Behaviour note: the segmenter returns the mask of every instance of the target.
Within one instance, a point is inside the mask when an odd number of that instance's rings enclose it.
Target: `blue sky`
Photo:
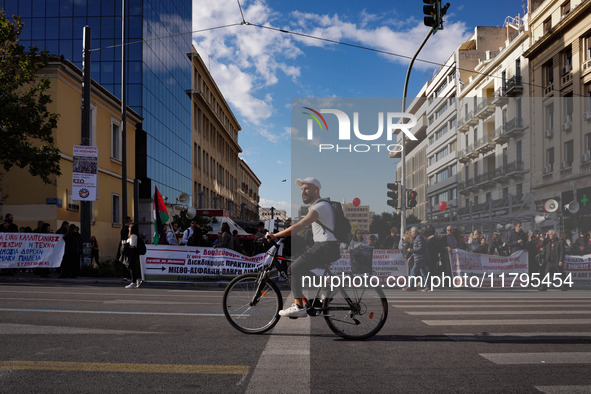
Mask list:
[[[323,171],[323,195],[349,202],[357,196],[377,213],[391,210],[386,204],[386,183],[393,180],[395,163],[384,153],[342,156],[327,155],[314,167],[302,158],[300,146],[292,159],[292,139],[297,140],[297,130],[292,129],[291,112],[292,97],[401,97],[408,60],[402,57],[387,55],[248,25],[241,25],[194,34],[193,43],[204,60],[242,127],[238,140],[243,150],[242,157],[262,181],[260,206],[291,210],[293,182],[292,176],[315,176],[307,172],[317,168],[331,168],[332,172]],[[429,30],[423,23],[422,1],[383,1],[315,0],[283,1],[239,0],[246,22],[329,39],[408,56],[412,55]],[[492,8],[490,2],[452,1],[442,30],[432,37],[418,58],[441,63],[473,32],[475,26],[502,26],[507,16],[523,15],[523,2],[519,0],[498,0]],[[193,0],[193,31],[242,22],[242,17],[237,0]],[[438,67],[430,64],[417,62],[410,77],[409,102]],[[372,183],[352,185],[349,179],[369,179]],[[300,205],[299,191],[293,190],[293,206]],[[343,159],[350,167],[338,167]]]

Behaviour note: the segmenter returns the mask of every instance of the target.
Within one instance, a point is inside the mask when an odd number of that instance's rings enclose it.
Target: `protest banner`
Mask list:
[[[528,264],[528,252],[523,250],[516,252],[509,256],[501,256],[473,253],[458,249],[454,249],[449,253],[453,279],[452,287],[489,288],[521,288],[526,287],[529,281]]]
[[[142,277],[147,281],[166,281],[189,282],[197,281],[204,277],[216,277],[231,278],[245,273],[258,271],[266,254],[260,254],[250,257],[228,249],[217,249],[205,247],[151,245],[147,245],[147,254],[141,257]],[[408,266],[400,251],[392,250],[373,250],[373,271],[383,282],[389,276],[408,276]],[[341,259],[333,263],[331,269],[334,274],[346,273],[350,272],[350,258],[348,250],[341,250]]]
[[[0,269],[17,268],[17,269],[28,268],[56,268],[60,266],[64,252],[65,246],[62,235],[48,234],[22,233],[0,233]]]
[[[564,270],[567,275],[570,273],[573,281],[573,288],[591,288],[591,254],[580,256],[572,256],[566,255],[564,263],[565,265]]]

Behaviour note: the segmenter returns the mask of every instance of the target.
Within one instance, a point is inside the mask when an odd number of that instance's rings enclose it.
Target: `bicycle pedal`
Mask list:
[[[318,317],[329,317],[331,316],[330,313],[319,311],[313,316]]]

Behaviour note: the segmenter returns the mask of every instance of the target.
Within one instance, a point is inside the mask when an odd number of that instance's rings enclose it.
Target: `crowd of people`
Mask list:
[[[462,235],[460,231],[452,226],[447,226],[445,235],[438,235],[432,225],[428,225],[421,229],[414,227],[406,231],[402,239],[398,234],[398,229],[393,227],[390,233],[379,246],[385,249],[399,249],[408,263],[411,276],[420,276],[425,279],[429,272],[433,277],[444,273],[451,276],[451,267],[449,259],[449,252],[453,249],[460,249],[475,253],[504,256],[508,256],[513,253],[520,250],[528,250],[528,263],[529,273],[537,273],[544,275],[564,272],[564,259],[566,255],[585,255],[591,253],[591,231],[578,233],[578,238],[572,238],[569,233],[563,232],[559,235],[552,229],[543,234],[536,230],[529,235],[523,231],[521,222],[516,222],[513,229],[503,238],[500,233],[494,233],[489,240],[478,229],[466,236]],[[350,241],[348,248],[355,249],[361,245],[361,235],[357,232]],[[417,288],[413,284],[405,289],[411,291]],[[422,291],[430,291],[430,287],[424,287]],[[546,289],[543,285],[540,290]]]

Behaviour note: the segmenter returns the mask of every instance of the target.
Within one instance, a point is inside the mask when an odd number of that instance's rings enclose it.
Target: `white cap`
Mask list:
[[[320,181],[313,177],[308,177],[306,178],[300,179],[296,179],[296,185],[301,187],[304,184],[312,184],[316,186],[319,190],[321,188],[321,184]]]

